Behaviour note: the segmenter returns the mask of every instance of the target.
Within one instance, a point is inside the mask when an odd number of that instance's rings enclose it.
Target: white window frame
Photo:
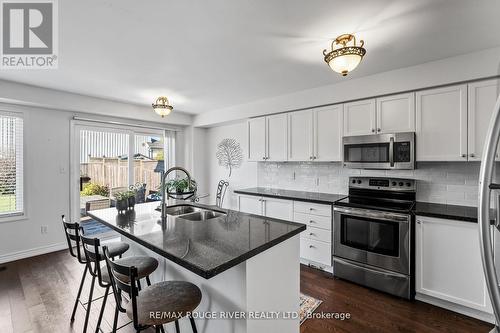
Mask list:
[[[25,220],[29,218],[28,215],[28,174],[27,154],[26,131],[28,120],[27,114],[23,108],[14,106],[0,104],[0,115],[7,116],[11,116],[21,118],[23,121],[22,150],[23,148],[23,168],[22,179],[23,183],[22,187],[23,193],[23,210],[19,213],[15,213],[10,215],[0,216],[0,223],[14,222],[15,221]]]

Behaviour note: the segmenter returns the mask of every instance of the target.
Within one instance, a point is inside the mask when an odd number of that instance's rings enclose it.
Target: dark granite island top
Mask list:
[[[292,200],[311,202],[322,204],[332,204],[336,201],[346,197],[346,195],[315,192],[297,191],[293,190],[275,189],[268,188],[262,187],[257,187],[245,189],[235,190],[234,193],[241,194],[270,197]]]
[[[89,216],[113,229],[124,236],[138,243],[156,253],[176,263],[204,278],[208,279],[298,234],[306,229],[306,225],[224,209],[216,209],[228,215],[202,221],[194,221],[186,220],[181,217],[168,216],[167,221],[163,226],[159,221],[161,213],[157,209],[159,202],[136,204],[134,210],[119,214],[115,207],[87,212]],[[187,203],[195,207],[213,209],[207,206]]]

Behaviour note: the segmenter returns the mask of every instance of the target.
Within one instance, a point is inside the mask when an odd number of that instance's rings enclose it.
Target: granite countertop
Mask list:
[[[416,202],[413,211],[415,215],[457,220],[468,222],[478,223],[478,211],[477,207],[470,206],[466,206],[443,204],[420,202]],[[492,224],[495,220],[495,211],[491,209],[490,214],[490,218]]]
[[[333,204],[337,201],[347,196],[346,195],[312,192],[265,188],[263,187],[256,187],[247,189],[235,190],[234,193],[278,198],[311,202],[326,204]],[[415,215],[449,219],[477,223],[477,207],[454,205],[432,203],[420,202],[417,201],[412,211]],[[491,219],[494,223],[495,215],[494,209],[491,212]]]
[[[124,236],[144,246],[170,260],[203,277],[208,279],[298,234],[306,229],[306,225],[224,209],[216,209],[228,215],[202,221],[191,221],[169,215],[163,225],[159,222],[161,214],[157,209],[159,202],[136,204],[135,209],[119,214],[116,208],[89,211],[88,215],[98,221],[110,227]],[[203,208],[214,209],[212,207],[196,204],[182,203],[193,206]]]
[[[276,189],[272,189],[261,187],[252,188],[237,190],[235,190],[234,193],[241,194],[256,195],[261,196],[278,198],[292,200],[311,202],[323,204],[332,204],[336,201],[346,197],[346,195],[324,193],[314,192],[310,192],[290,190]]]

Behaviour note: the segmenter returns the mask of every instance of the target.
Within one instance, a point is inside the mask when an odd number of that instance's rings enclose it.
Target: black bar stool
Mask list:
[[[80,236],[85,255],[87,269],[90,273],[92,277],[92,284],[90,292],[89,301],[92,297],[95,279],[97,278],[99,286],[105,289],[105,292],[102,303],[100,313],[96,327],[96,333],[98,333],[102,319],[107,299],[111,285],[111,280],[106,265],[101,266],[100,262],[104,260],[104,253],[98,238],[83,236]],[[145,278],[147,285],[152,285],[148,276],[158,268],[158,261],[154,258],[146,256],[132,256],[114,260],[121,265],[131,267],[137,267],[138,275],[138,285],[140,289],[139,279]],[[87,317],[90,312],[91,304],[90,300],[87,306]],[[121,276],[120,278],[125,281],[128,281],[128,276]],[[80,226],[80,233],[84,232],[83,231]],[[116,327],[112,329],[115,331]]]
[[[197,333],[196,326],[194,320],[190,314],[201,302],[202,296],[201,290],[195,285],[191,283],[183,281],[165,281],[151,285],[140,290],[137,283],[139,276],[138,269],[134,267],[125,266],[116,261],[111,260],[109,249],[105,246],[103,246],[107,267],[116,301],[116,305],[113,332],[115,332],[116,323],[118,316],[118,312],[126,313],[133,322],[134,327],[138,333],[154,325],[157,333],[163,331],[163,324],[169,323],[175,321],[176,332],[179,333],[179,325],[177,319],[188,315],[193,332]],[[124,308],[123,305],[121,292],[128,294],[130,298],[130,302]],[[159,316],[150,316],[157,311],[163,314]],[[162,315],[170,312],[171,316]],[[125,282],[123,276],[128,276]]]
[[[77,258],[78,262],[85,265],[77,295],[74,305],[71,317],[71,322],[74,322],[76,311],[80,298],[87,272],[89,270],[85,256],[81,253],[81,238],[83,231],[78,223],[67,222],[64,215],[62,215],[62,222],[69,250],[71,256]],[[120,256],[128,250],[129,246],[127,243],[121,242],[108,243],[109,252],[112,257]],[[84,332],[86,332],[88,322],[89,312],[87,311],[84,328]],[[92,290],[96,279],[92,279],[92,284],[91,288]],[[92,302],[91,296],[88,302]],[[101,255],[101,260],[105,259]]]

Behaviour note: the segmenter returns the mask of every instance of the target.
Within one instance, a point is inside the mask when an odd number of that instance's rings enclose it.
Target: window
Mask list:
[[[0,113],[0,217],[19,215],[23,215],[24,211],[24,204],[23,167],[23,118],[16,115],[5,113]]]

